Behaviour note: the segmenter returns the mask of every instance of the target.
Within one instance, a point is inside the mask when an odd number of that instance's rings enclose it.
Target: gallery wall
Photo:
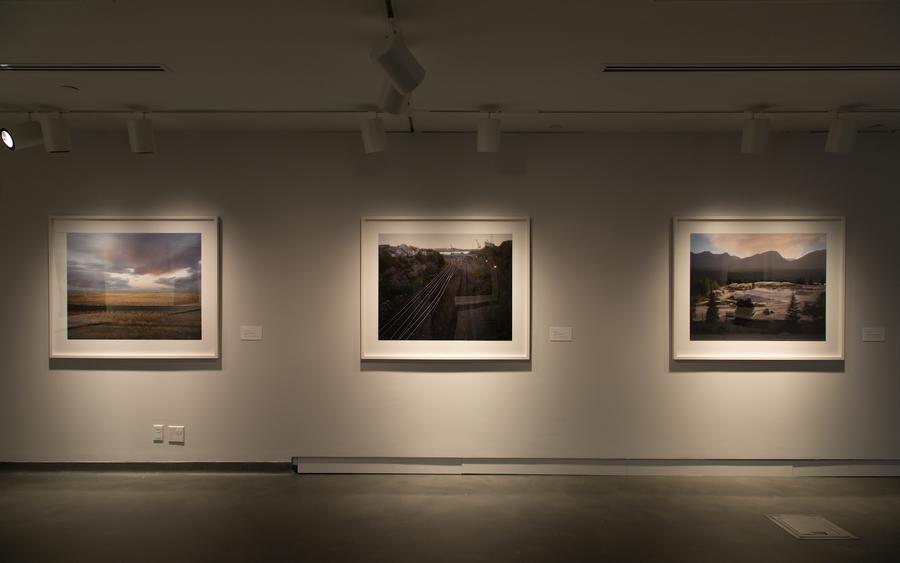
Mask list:
[[[900,137],[893,134],[861,134],[853,155],[824,154],[822,134],[775,134],[765,155],[740,155],[738,134],[505,135],[499,155],[476,154],[473,134],[391,134],[388,153],[364,156],[358,134],[158,133],[156,155],[130,155],[124,131],[75,134],[73,153],[48,155],[39,150],[0,154],[0,295],[4,301],[0,359],[0,461],[287,461],[291,456],[535,458],[900,459],[900,298],[900,239],[897,235]],[[846,362],[674,362],[670,360],[670,241],[672,216],[846,216]],[[222,358],[215,361],[48,360],[47,343],[47,217],[52,214],[221,217]],[[378,216],[528,216],[532,218],[532,360],[528,362],[361,362],[359,358],[359,217]],[[185,445],[153,444],[151,428],[154,423],[186,425]],[[239,341],[239,325],[263,325],[264,341]],[[549,326],[572,326],[574,342],[548,342]],[[887,343],[862,343],[862,327],[886,327]]]

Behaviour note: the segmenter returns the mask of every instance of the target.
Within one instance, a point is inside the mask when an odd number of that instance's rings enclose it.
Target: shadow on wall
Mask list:
[[[503,135],[499,151],[494,154],[494,167],[498,173],[506,175],[523,175],[527,172],[528,154],[528,136],[524,134],[510,134],[508,133]]]
[[[221,358],[217,359],[109,359],[87,358],[51,358],[49,362],[49,370],[118,371],[221,371],[222,367]]]
[[[492,160],[494,169],[500,174],[517,176],[526,174],[529,154],[528,135],[507,133],[503,135],[499,152],[479,155]],[[353,169],[356,176],[368,177],[383,174],[387,169],[389,147],[384,153],[365,154],[360,146],[349,144],[350,151],[348,156],[351,160]],[[394,150],[403,150],[411,134],[392,135],[389,140],[394,143]],[[474,135],[470,146],[466,146],[475,153]]]
[[[378,372],[382,371],[426,373],[481,372],[532,372],[532,360],[504,360],[500,361],[490,360],[404,360],[400,361],[388,360],[360,360],[360,368],[361,372]]]
[[[841,360],[757,360],[752,361],[734,360],[674,360],[669,358],[669,373],[711,372],[751,372],[755,373],[764,372],[770,372],[777,374],[788,372],[819,372],[823,374],[840,373],[845,373],[845,361]]]

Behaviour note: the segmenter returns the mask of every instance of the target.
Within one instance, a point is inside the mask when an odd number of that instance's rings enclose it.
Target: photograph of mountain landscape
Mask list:
[[[760,341],[824,341],[826,337],[826,275],[827,253],[826,235],[817,233],[766,234],[690,233],[690,340]]]
[[[511,341],[512,335],[512,234],[398,234],[378,234],[378,340],[438,340]]]
[[[201,340],[201,233],[97,233],[71,232],[66,234],[66,280],[67,334],[69,340]]]

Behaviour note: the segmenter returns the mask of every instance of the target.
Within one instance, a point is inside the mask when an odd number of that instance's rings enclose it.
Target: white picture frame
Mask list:
[[[215,217],[142,217],[50,216],[49,224],[49,358],[172,359],[215,359],[220,357],[219,244],[219,219]],[[159,268],[149,268],[145,274],[128,265],[127,260],[146,260],[148,250],[137,245],[142,240],[154,249],[167,248],[159,243],[161,234],[170,234],[190,242],[189,248],[182,247],[178,257],[171,257],[169,264],[176,269],[182,261],[194,261],[194,265],[175,270],[171,278],[159,273]],[[159,298],[145,297],[140,309],[121,304],[123,299],[113,297],[113,287],[120,292],[137,294],[126,289],[134,278],[149,286],[144,295],[158,292]],[[76,262],[75,256],[88,256],[81,247],[73,246],[69,257],[70,245],[98,244],[116,245],[118,254],[101,246],[93,250],[99,257],[86,277],[84,262]],[[122,314],[122,310],[137,311],[158,320],[143,320],[158,330],[152,333]],[[106,289],[97,289],[99,282],[81,283],[75,279],[104,280]],[[159,321],[162,311],[180,319]],[[76,315],[93,314],[93,320],[78,320]],[[171,284],[172,290],[154,289],[160,284]],[[112,271],[109,265],[114,262],[125,272]],[[129,244],[136,245],[132,251],[120,249]],[[114,313],[121,315],[114,318],[102,316]],[[70,282],[74,284],[70,296]]]
[[[845,283],[845,222],[843,217],[786,217],[764,218],[730,217],[676,217],[673,221],[672,260],[672,359],[677,360],[796,360],[835,361],[844,359],[845,323],[844,287]],[[775,306],[769,307],[764,304],[766,294],[783,308],[785,299],[781,294],[790,291],[792,301],[796,306],[798,293],[810,299],[824,286],[824,328],[818,316],[815,332],[808,335],[747,335],[717,336],[701,335],[703,321],[708,322],[717,315],[703,317],[698,305],[702,300],[702,290],[697,289],[697,279],[692,286],[692,250],[698,255],[709,240],[729,240],[750,249],[757,240],[780,241],[782,236],[792,248],[798,247],[797,241],[815,240],[824,252],[824,278],[822,282],[806,280],[806,285],[798,278],[792,283],[778,284],[766,277],[767,283],[731,284],[713,292],[718,297],[742,298],[746,304],[742,312],[732,304],[731,322],[739,318],[744,325],[740,330],[764,330],[756,328],[747,329],[748,319],[754,322],[756,327],[763,325],[760,313],[779,320]],[[695,277],[699,279],[705,260],[714,258],[696,258]],[[816,259],[816,273],[821,271],[820,256],[809,256]],[[787,266],[779,266],[783,277],[789,277]],[[767,264],[781,264],[774,255]],[[800,302],[793,310],[799,310],[807,304]],[[729,275],[729,281],[746,274]],[[722,325],[729,321],[723,316]],[[737,269],[741,266],[728,266]]]
[[[361,315],[360,356],[362,360],[529,360],[531,343],[531,271],[530,218],[363,217],[361,221]],[[501,234],[510,237],[511,248],[502,251],[511,255],[511,266],[503,259],[492,267],[500,266],[501,277],[491,272],[492,296],[461,298],[454,294],[453,301],[458,309],[497,306],[508,307],[511,312],[503,314],[503,326],[510,319],[509,340],[466,339],[462,340],[450,335],[440,339],[417,339],[387,334],[397,325],[387,325],[392,319],[382,319],[382,335],[379,335],[379,241],[387,241],[385,247],[399,248],[402,240],[426,241],[435,236],[451,242],[443,243],[444,249],[435,251],[450,260],[479,260],[490,266],[487,255],[476,247],[483,245],[484,250],[497,241],[496,252],[504,248]],[[428,306],[413,305],[411,297],[404,305],[424,311]],[[497,316],[497,308],[480,314]],[[409,320],[410,331],[420,326]],[[503,288],[511,285],[511,290],[502,288],[498,298],[497,285]],[[497,235],[497,239],[487,240],[486,235]],[[511,284],[503,281],[506,275],[511,277]],[[473,275],[483,267],[473,266]],[[472,316],[455,318],[466,318],[471,326]],[[448,284],[454,284],[451,271]],[[468,277],[469,266],[463,272]],[[402,307],[396,313],[404,315]],[[468,304],[472,299],[480,302]]]

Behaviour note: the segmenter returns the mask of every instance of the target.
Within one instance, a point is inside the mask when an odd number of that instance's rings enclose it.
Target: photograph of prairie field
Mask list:
[[[691,233],[690,287],[690,340],[758,341],[763,340],[825,341],[826,337],[826,235],[814,233],[790,234],[716,234]]]
[[[445,340],[512,341],[512,234],[379,234],[379,262],[378,315],[379,340]]]
[[[201,334],[201,235],[197,233],[67,233],[67,333],[69,339],[138,340],[201,340]]]

